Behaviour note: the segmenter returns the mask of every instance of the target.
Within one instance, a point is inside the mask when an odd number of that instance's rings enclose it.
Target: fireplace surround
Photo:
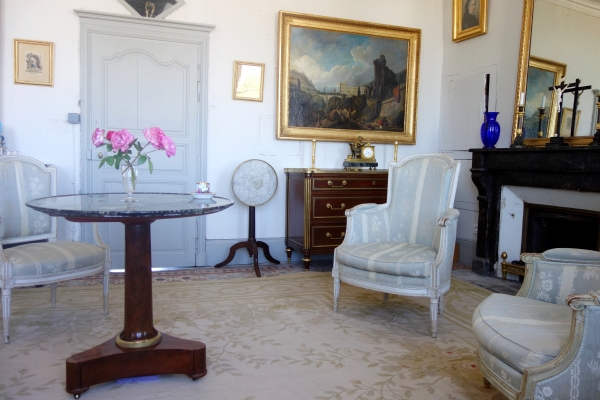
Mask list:
[[[502,187],[508,185],[539,188],[558,189],[585,192],[600,192],[600,147],[583,147],[503,149],[470,149],[472,156],[471,177],[478,191],[479,210],[476,255],[472,263],[472,271],[483,276],[494,276],[494,264],[498,261],[498,249],[500,224],[501,194]]]

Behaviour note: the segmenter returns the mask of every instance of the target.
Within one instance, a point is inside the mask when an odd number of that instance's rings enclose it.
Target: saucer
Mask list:
[[[200,193],[190,192],[190,195],[195,199],[211,199],[217,194],[213,192]]]

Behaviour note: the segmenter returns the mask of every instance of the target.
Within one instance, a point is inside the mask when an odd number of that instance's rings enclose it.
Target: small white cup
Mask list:
[[[210,183],[208,182],[197,182],[196,187],[197,194],[198,193],[209,193],[210,191]]]

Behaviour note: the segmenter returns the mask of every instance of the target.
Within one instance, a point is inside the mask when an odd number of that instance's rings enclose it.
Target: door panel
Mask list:
[[[142,133],[144,128],[157,126],[173,139],[177,147],[177,154],[169,159],[163,150],[149,153],[154,166],[153,174],[149,173],[148,164],[139,167],[137,192],[156,192],[187,193],[194,187],[197,177],[196,156],[198,152],[198,104],[197,100],[198,46],[181,43],[97,34],[92,36],[90,89],[91,115],[93,126],[108,130],[126,129],[137,137],[143,145],[147,142]],[[194,266],[196,258],[196,217],[157,221],[152,224],[152,262],[154,267]],[[98,150],[92,150],[92,188],[94,192],[123,192],[120,173],[116,169],[105,164],[101,169],[96,169],[99,162]],[[124,264],[124,229],[122,224],[108,223],[101,226],[101,236],[111,248],[113,268],[122,269]],[[145,150],[153,150],[150,145]]]

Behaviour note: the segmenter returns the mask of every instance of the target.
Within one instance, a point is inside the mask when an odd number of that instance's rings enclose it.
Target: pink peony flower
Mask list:
[[[113,152],[120,150],[124,153],[128,151],[131,144],[134,141],[135,137],[125,129],[117,131],[112,134],[110,140],[113,147]]]
[[[165,136],[164,132],[160,128],[156,127],[152,127],[150,128],[145,128],[143,131],[144,136],[152,145],[155,149],[160,150],[165,149],[162,141]]]
[[[172,139],[166,135],[163,135],[162,140],[162,145],[166,152],[166,154],[169,158],[174,155],[176,154],[176,147]]]
[[[98,128],[96,128],[92,136],[92,141],[95,146],[95,147],[99,147],[103,145],[104,143],[104,130],[102,130]]]
[[[116,132],[114,131],[108,131],[106,135],[106,139],[110,141],[112,137],[112,135]]]

